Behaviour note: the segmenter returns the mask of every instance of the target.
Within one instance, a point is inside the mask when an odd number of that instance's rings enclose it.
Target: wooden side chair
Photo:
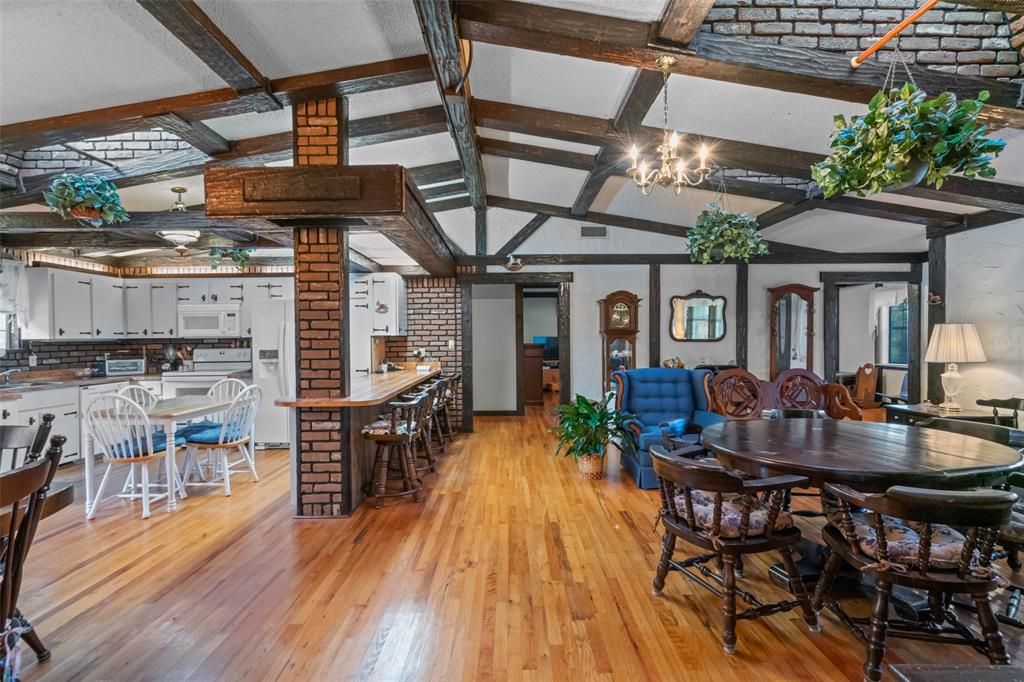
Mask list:
[[[861,367],[857,369],[853,393],[852,394],[853,400],[857,406],[863,409],[879,408],[882,403],[877,400],[877,392],[879,372],[873,363],[866,363]]]
[[[855,403],[848,389],[840,384],[827,383],[821,386],[824,399],[823,407],[828,415],[834,419],[848,419],[858,421],[863,421],[863,412]]]
[[[721,371],[711,379],[709,386],[712,410],[717,413],[735,420],[748,420],[759,419],[764,405],[763,388],[756,376],[743,369],[737,368]]]
[[[252,384],[237,394],[227,409],[220,415],[221,423],[200,431],[194,431],[185,437],[187,449],[182,479],[186,485],[213,486],[223,486],[225,495],[231,496],[230,474],[238,467],[246,466],[255,483],[259,481],[255,465],[252,434],[262,395],[262,388]],[[204,451],[213,455],[213,475],[210,480],[189,481],[192,471],[198,468],[198,455]],[[231,462],[231,454],[236,452],[242,456]]]
[[[746,480],[726,470],[714,460],[691,461],[671,456],[655,444],[650,451],[661,494],[660,520],[664,528],[662,553],[653,583],[653,594],[661,595],[669,571],[676,571],[722,598],[723,612],[723,644],[725,652],[731,654],[736,651],[736,620],[752,619],[801,607],[806,624],[814,632],[820,631],[816,613],[812,610],[810,598],[801,579],[790,580],[790,588],[796,599],[767,604],[751,593],[736,587],[736,564],[744,555],[778,550],[789,575],[798,576],[792,552],[801,535],[784,503],[788,493],[794,486],[807,486],[808,478],[790,475],[760,479]],[[703,549],[705,553],[677,562],[673,557],[678,538]],[[736,596],[751,606],[737,613]],[[721,567],[720,574],[708,566],[710,561]]]
[[[829,521],[821,533],[831,552],[815,593],[814,607],[818,612],[826,604],[867,647],[867,657],[863,669],[864,679],[874,682],[882,679],[882,666],[887,635],[969,645],[986,655],[992,664],[1003,665],[1010,663],[989,598],[1003,581],[992,564],[998,530],[1009,520],[1011,507],[1018,497],[1003,490],[945,491],[896,486],[890,488],[883,494],[864,494],[845,486],[826,484],[823,498],[829,501]],[[876,594],[871,619],[849,617],[829,592],[843,561],[870,575],[875,580]],[[930,622],[921,625],[889,617],[890,596],[894,585],[925,591],[929,594]],[[968,594],[973,599],[983,637],[978,638],[956,615],[951,601],[954,594]]]
[[[781,372],[772,383],[776,386],[776,400],[779,407],[793,409],[816,409],[823,404],[823,395],[822,390],[823,380],[814,373],[805,369],[795,368]]]
[[[1010,398],[1008,399],[980,399],[975,402],[979,406],[992,408],[993,414],[997,424],[1001,418],[1000,409],[1010,410],[1012,413],[1013,427],[1018,429],[1020,428],[1019,413],[1024,412],[1024,398]]]
[[[365,494],[375,497],[375,508],[382,508],[384,497],[411,495],[416,503],[422,499],[422,484],[417,475],[416,456],[414,450],[415,444],[424,438],[424,429],[432,408],[432,397],[428,392],[411,399],[388,403],[389,413],[362,428],[363,437],[376,443],[376,448],[373,469],[373,480],[364,487]],[[396,478],[402,482],[402,490],[389,490],[388,483],[392,479],[392,467],[400,472]]]
[[[44,414],[37,429],[21,426],[0,426],[0,473],[13,470],[28,462],[34,461],[39,458],[50,434],[55,415],[51,414]]]
[[[145,410],[138,404],[128,398],[118,395],[102,395],[91,403],[85,415],[86,427],[94,439],[97,449],[103,453],[106,466],[91,508],[87,512],[87,519],[94,518],[114,466],[121,465],[138,466],[140,477],[138,484],[132,491],[118,495],[126,499],[142,499],[142,518],[149,518],[151,503],[166,497],[169,486],[150,481],[150,464],[166,455],[166,432],[154,430]],[[175,446],[185,445],[185,438],[176,435]],[[152,488],[164,488],[164,493],[154,493]],[[180,486],[180,481],[172,481],[171,485]]]

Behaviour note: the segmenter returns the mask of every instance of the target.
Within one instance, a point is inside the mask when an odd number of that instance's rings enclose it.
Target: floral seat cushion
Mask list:
[[[400,420],[396,426],[397,430],[392,430],[392,422],[390,417],[380,417],[375,421],[363,427],[362,432],[365,435],[399,435],[408,433],[408,425],[406,420]]]
[[[907,566],[917,566],[921,526],[883,515],[883,520],[889,557],[889,561]],[[929,563],[931,568],[943,570],[956,568],[960,559],[965,539],[963,535],[949,526],[934,524],[932,528],[932,540]],[[851,515],[860,550],[868,557],[877,558],[878,552],[877,536],[870,515],[866,513],[855,513]]]
[[[736,493],[723,493],[722,498],[720,537],[729,538],[740,538],[743,512],[743,495]],[[707,532],[714,532],[715,493],[699,490],[692,490],[691,497],[695,522]],[[748,525],[747,537],[755,537],[764,535],[768,522],[769,510],[765,505],[753,499]],[[786,511],[780,511],[773,527],[775,531],[792,527],[793,521],[791,514]],[[675,498],[678,510],[685,509],[685,496],[681,494]]]
[[[1018,509],[1021,505],[1016,505],[1011,514],[1011,519],[1000,530],[1000,535],[1003,540],[1007,542],[1024,544],[1024,508]]]

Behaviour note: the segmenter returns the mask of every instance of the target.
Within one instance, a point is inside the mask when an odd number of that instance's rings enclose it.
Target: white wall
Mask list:
[[[679,356],[689,368],[702,363],[726,364],[736,360],[736,267],[732,265],[662,265],[661,270],[661,360]],[[698,289],[708,294],[726,297],[725,317],[726,321],[726,336],[718,342],[683,342],[673,340],[670,332],[671,318],[671,297],[691,294]]]
[[[533,344],[533,338],[537,336],[558,336],[558,296],[548,297],[523,297],[523,330],[524,342]]]
[[[874,362],[874,338],[870,315],[870,295],[874,288],[874,284],[867,284],[840,288],[839,305],[840,359],[839,368],[844,371],[854,371],[865,363]]]
[[[472,290],[473,360],[473,406],[475,411],[513,411],[517,408],[516,383],[516,360],[515,285],[474,285]]]
[[[957,400],[962,406],[972,406],[977,398],[1000,398],[1024,396],[1024,219],[949,236],[946,243],[947,272],[946,321],[952,323],[973,323],[977,326],[987,358],[985,363],[960,365],[960,372],[965,376],[964,387]]]

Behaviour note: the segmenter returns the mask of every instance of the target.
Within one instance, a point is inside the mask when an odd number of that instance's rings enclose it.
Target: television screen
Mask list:
[[[543,360],[548,361],[556,361],[559,359],[558,338],[557,336],[533,336],[533,344],[544,344]]]

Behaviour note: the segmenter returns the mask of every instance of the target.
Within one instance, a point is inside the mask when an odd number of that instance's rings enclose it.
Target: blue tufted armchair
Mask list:
[[[694,434],[693,439],[697,443],[701,429],[727,419],[710,411],[706,382],[710,380],[710,371],[656,367],[614,371],[611,376],[616,388],[616,408],[636,416],[625,424],[632,435],[632,443],[623,447],[622,464],[632,475],[641,489],[652,489],[658,486],[649,451],[651,444],[662,444],[661,422],[684,420],[686,433]]]

